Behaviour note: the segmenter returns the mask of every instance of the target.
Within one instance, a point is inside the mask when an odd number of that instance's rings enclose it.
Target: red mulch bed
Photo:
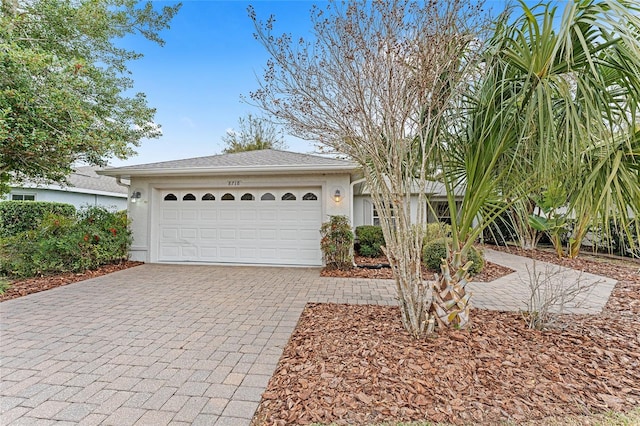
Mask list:
[[[10,283],[10,287],[0,297],[0,302],[43,291],[73,283],[97,277],[121,270],[141,265],[144,262],[130,261],[115,264],[105,265],[95,270],[87,271],[80,273],[67,273],[56,275],[37,277],[27,279],[17,280]]]
[[[546,417],[603,412],[609,410],[625,411],[640,406],[640,277],[633,266],[583,259],[576,262],[563,260],[563,264],[620,280],[603,312],[598,315],[566,315],[561,318],[562,329],[543,331],[529,330],[519,314],[484,310],[473,310],[473,328],[467,331],[444,330],[434,337],[419,341],[412,339],[401,327],[398,307],[310,304],[305,309],[263,397],[252,424],[363,424],[404,421],[429,421],[459,424],[496,424],[504,422],[537,422]],[[536,251],[541,260],[553,261]]]
[[[321,276],[329,277],[352,278],[387,279],[393,279],[392,270],[386,266],[378,269],[359,267],[344,271],[333,269],[322,269]],[[486,262],[485,268],[478,274],[472,277],[473,281],[480,282],[489,282],[514,272],[513,270],[507,267],[489,262]],[[381,257],[371,258],[359,256],[355,256],[354,260],[357,265],[369,265],[371,266],[388,264],[387,258],[383,256]],[[434,272],[430,271],[423,265],[422,268],[422,274],[423,278],[429,280],[434,278]]]

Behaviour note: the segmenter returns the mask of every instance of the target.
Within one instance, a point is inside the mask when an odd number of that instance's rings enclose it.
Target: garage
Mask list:
[[[128,187],[129,200],[126,212],[130,221],[133,241],[130,251],[130,259],[153,263],[163,263],[298,266],[321,266],[323,261],[320,246],[320,227],[332,215],[351,216],[351,182],[359,172],[356,165],[346,160],[321,156],[268,149],[135,165],[100,170],[100,174],[115,177],[120,184]]]
[[[175,190],[162,190],[161,195],[158,248],[158,262],[200,262],[258,264],[276,264],[285,258],[288,265],[321,265],[320,236],[319,231],[322,221],[321,188],[272,188],[252,189],[234,190],[225,189]]]

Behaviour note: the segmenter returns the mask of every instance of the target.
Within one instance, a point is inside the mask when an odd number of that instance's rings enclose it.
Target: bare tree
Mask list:
[[[475,65],[474,51],[478,48],[478,33],[483,27],[483,13],[480,5],[469,0],[450,0],[425,2],[406,0],[331,1],[326,9],[311,8],[314,42],[294,38],[287,34],[276,37],[273,33],[274,16],[263,22],[258,20],[252,7],[248,11],[256,26],[256,38],[266,49],[270,56],[260,88],[250,95],[257,105],[287,125],[293,135],[310,140],[319,141],[322,146],[350,157],[361,166],[379,214],[386,243],[385,250],[395,277],[404,326],[414,337],[421,337],[433,326],[436,313],[421,275],[421,251],[424,235],[423,227],[414,225],[425,221],[427,201],[422,190],[436,169],[438,136],[444,127],[445,113],[460,104],[459,97],[471,80],[470,74]],[[415,215],[411,210],[411,196],[417,192],[419,198]],[[451,321],[452,325],[465,326],[467,320]]]
[[[238,129],[228,129],[222,140],[226,146],[223,153],[231,153],[268,149],[287,149],[281,132],[276,126],[265,119],[248,114],[246,117],[238,119]]]
[[[523,317],[529,328],[541,330],[554,326],[558,318],[570,308],[580,308],[592,290],[603,281],[599,280],[591,281],[584,279],[581,271],[577,277],[573,277],[560,266],[545,265],[544,272],[539,272],[535,260],[531,269],[527,266],[528,280],[521,279],[529,288],[529,298],[526,302],[526,308],[522,313]]]

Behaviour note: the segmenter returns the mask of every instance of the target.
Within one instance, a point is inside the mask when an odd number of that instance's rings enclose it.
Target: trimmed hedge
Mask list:
[[[43,218],[48,214],[55,214],[67,217],[73,217],[76,212],[75,206],[69,204],[52,202],[20,201],[2,201],[0,204],[0,238],[13,236],[26,231],[35,230]]]
[[[440,273],[441,267],[442,259],[447,257],[447,244],[451,243],[450,239],[439,238],[428,243],[423,248],[422,262],[429,270]],[[486,264],[483,253],[475,247],[471,247],[466,259],[463,259],[464,263],[471,260],[473,263],[468,271],[471,276],[475,275],[481,272],[484,268]]]
[[[358,253],[362,256],[369,257],[377,257],[382,255],[381,245],[382,247],[385,243],[384,236],[380,226],[366,225],[356,227],[355,232],[359,245]]]

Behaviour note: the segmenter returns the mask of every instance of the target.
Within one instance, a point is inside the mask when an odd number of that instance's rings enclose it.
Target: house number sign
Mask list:
[[[242,182],[239,180],[229,180],[228,182],[228,186],[240,186],[240,182]]]

